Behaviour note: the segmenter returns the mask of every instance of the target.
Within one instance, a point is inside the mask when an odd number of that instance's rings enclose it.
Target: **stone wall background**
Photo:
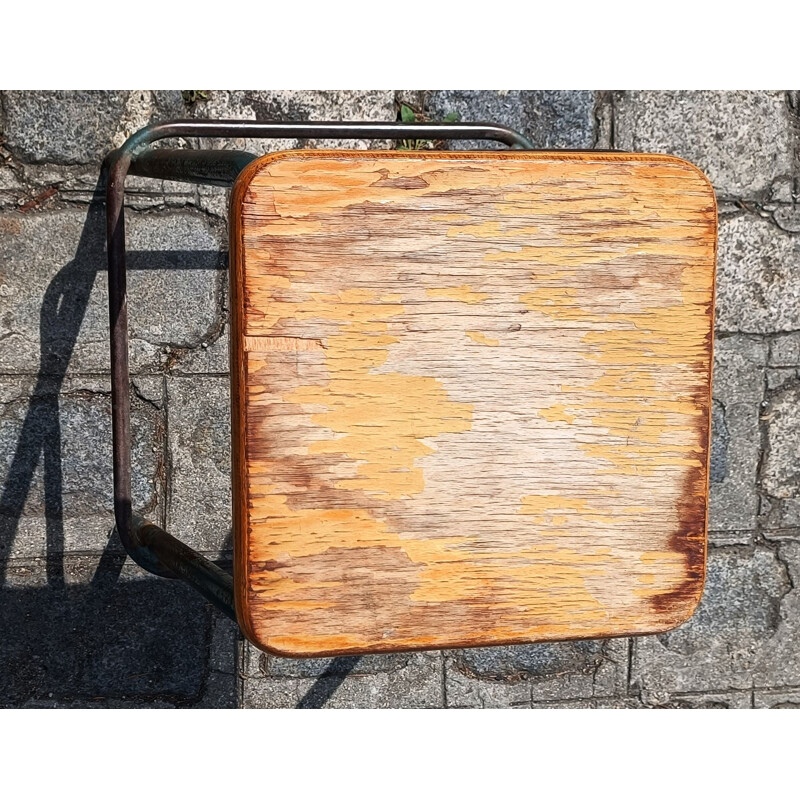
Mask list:
[[[0,706],[113,707],[437,706],[722,707],[800,706],[800,98],[800,92],[299,91],[0,92]],[[112,530],[110,403],[103,206],[98,190],[99,166],[105,153],[148,122],[178,117],[394,120],[401,100],[439,119],[454,111],[465,120],[491,119],[519,128],[540,147],[607,148],[674,153],[704,168],[717,192],[720,214],[708,582],[701,606],[691,622],[665,635],[624,639],[309,661],[267,657],[244,643],[233,625],[186,587],[149,576],[125,560]],[[135,496],[136,506],[210,557],[230,562],[227,242],[224,191],[131,178],[128,199]],[[263,152],[306,143],[225,142]]]

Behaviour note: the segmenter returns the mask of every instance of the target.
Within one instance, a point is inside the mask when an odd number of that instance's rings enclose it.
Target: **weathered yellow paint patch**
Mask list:
[[[694,467],[703,465],[693,454],[704,450],[696,444],[693,434],[696,428],[691,418],[703,413],[694,398],[676,399],[672,390],[659,388],[653,372],[653,365],[682,365],[704,356],[703,345],[694,332],[706,326],[711,275],[689,264],[681,270],[681,302],[648,307],[624,313],[596,314],[595,296],[587,293],[585,299],[575,287],[544,286],[521,296],[520,300],[532,310],[558,320],[586,323],[595,328],[583,334],[581,341],[588,346],[581,355],[613,369],[587,385],[564,386],[562,390],[584,396],[573,408],[574,417],[606,430],[611,439],[606,443],[581,443],[581,448],[594,457],[613,464],[611,469],[599,469],[597,474],[627,474],[650,475],[659,468],[673,466]],[[685,442],[675,441],[676,434],[683,434]]]
[[[682,562],[685,557],[682,553],[673,551],[648,551],[640,554],[640,560],[644,565],[662,564],[666,562]]]
[[[264,483],[251,498],[251,518],[266,535],[252,545],[254,561],[285,562],[284,569],[296,563],[302,571],[302,559],[333,551],[352,551],[353,563],[358,565],[358,551],[380,548],[400,551],[419,568],[415,589],[409,596],[414,603],[449,603],[481,595],[487,588],[486,568],[493,562],[507,572],[510,589],[496,595],[491,603],[497,607],[518,607],[523,598],[531,613],[544,614],[554,601],[554,594],[573,607],[580,618],[588,621],[602,618],[602,604],[585,587],[586,578],[593,576],[602,576],[614,559],[609,547],[599,547],[583,552],[543,544],[510,552],[485,553],[478,559],[469,547],[471,536],[423,539],[404,537],[390,530],[383,520],[376,519],[366,509],[294,509],[288,503],[288,498],[278,493],[276,485]],[[266,595],[259,603],[266,609],[283,609],[285,601],[302,602],[292,598],[295,592],[336,588],[336,581],[306,581],[301,584],[278,571],[261,572],[259,591]],[[329,608],[329,600],[308,601],[306,608]],[[261,542],[265,540],[269,543],[265,549]]]
[[[568,498],[558,495],[529,495],[522,498],[522,506],[517,513],[524,514],[540,514],[554,510],[565,511],[576,511],[581,512],[587,509],[587,500],[579,498]]]
[[[392,373],[373,373],[372,369],[383,364],[388,356],[388,346],[398,340],[386,333],[388,318],[402,314],[405,308],[399,304],[376,304],[375,292],[352,290],[333,297],[312,296],[312,301],[296,309],[294,318],[311,317],[341,323],[340,333],[326,338],[324,358],[330,380],[325,384],[300,387],[283,397],[284,402],[322,407],[326,409],[311,416],[312,423],[338,434],[337,438],[314,441],[307,446],[309,454],[334,453],[358,463],[357,477],[340,479],[336,486],[341,489],[362,490],[377,497],[393,500],[418,494],[424,489],[423,468],[416,465],[417,460],[434,451],[423,440],[445,433],[463,432],[471,427],[472,405],[452,401],[440,381],[432,377]]]
[[[426,295],[431,298],[438,298],[452,300],[469,304],[476,304],[486,300],[491,296],[487,293],[474,291],[471,286],[465,284],[457,287],[450,287],[432,288],[426,289]]]
[[[471,215],[454,213],[447,214],[439,214],[431,216],[431,220],[437,222],[447,222],[468,221],[472,219]]]
[[[564,404],[555,404],[547,408],[538,410],[539,416],[550,422],[565,422],[569,424],[575,421],[577,417],[574,415],[567,413]]]
[[[483,332],[477,331],[465,331],[466,336],[474,342],[480,344],[494,347],[499,345],[499,340],[497,339],[486,336]]]
[[[447,232],[447,238],[466,236],[485,239],[518,239],[523,236],[535,236],[541,232],[539,226],[521,225],[510,225],[505,221],[495,220],[486,220],[478,224],[451,226]]]
[[[441,384],[435,378],[392,374],[370,374],[351,365],[347,372],[331,378],[330,384],[299,389],[284,398],[286,402],[327,406],[327,411],[311,415],[312,422],[343,435],[339,438],[314,442],[309,447],[309,453],[335,453],[359,462],[357,478],[343,479],[336,484],[339,488],[360,489],[385,499],[398,499],[420,493],[424,487],[423,468],[415,466],[416,460],[434,451],[423,440],[444,433],[464,432],[471,427],[472,405],[452,402]]]
[[[296,337],[262,336],[245,336],[243,340],[244,350],[248,352],[260,352],[281,351],[285,352],[319,350],[324,350],[321,340]]]

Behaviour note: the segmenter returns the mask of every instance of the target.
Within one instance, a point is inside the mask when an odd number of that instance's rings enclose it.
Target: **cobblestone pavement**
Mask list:
[[[482,707],[486,706],[639,707],[799,707],[800,703],[800,272],[800,92],[297,92],[128,92],[5,92],[0,99],[0,706]],[[263,119],[395,119],[399,100],[424,108],[436,119],[455,111],[465,119],[493,119],[523,130],[538,146],[668,152],[685,157],[706,170],[719,196],[720,230],[714,387],[709,572],[703,601],[692,621],[665,635],[624,639],[309,661],[269,657],[244,644],[234,626],[184,586],[150,577],[125,560],[112,528],[110,403],[103,209],[97,195],[98,167],[106,152],[148,121],[185,116]],[[129,225],[135,504],[193,546],[222,561],[230,561],[228,357],[225,194],[219,190],[131,179]],[[299,144],[234,143],[260,152]]]

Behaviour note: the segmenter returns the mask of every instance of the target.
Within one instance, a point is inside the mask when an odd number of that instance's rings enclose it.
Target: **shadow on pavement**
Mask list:
[[[0,489],[0,707],[51,705],[61,707],[197,705],[235,706],[235,629],[190,588],[180,583],[152,577],[123,577],[125,557],[118,538],[112,535],[98,563],[97,555],[64,555],[62,440],[59,395],[98,272],[106,271],[104,198],[98,181],[74,259],[64,266],[49,285],[41,306],[39,371],[4,484]],[[43,468],[46,531],[45,575],[32,562],[8,560],[40,462]],[[166,262],[178,269],[219,269],[220,253],[177,251],[159,255],[159,266]],[[148,252],[131,252],[128,261],[130,270],[148,268]],[[218,666],[228,658],[230,669]]]

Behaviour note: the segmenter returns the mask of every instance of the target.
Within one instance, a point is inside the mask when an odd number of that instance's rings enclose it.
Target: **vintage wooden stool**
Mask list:
[[[498,644],[661,632],[685,621],[696,607],[704,582],[716,213],[714,191],[698,168],[675,157],[614,152],[534,151],[521,135],[496,125],[288,124],[182,121],[154,126],[136,134],[107,162],[116,521],[124,546],[140,565],[160,575],[182,577],[236,619],[251,642],[275,654],[309,656]],[[123,211],[125,173],[233,185],[230,210],[234,561],[233,578],[154,525],[131,515],[129,409]],[[151,141],[174,136],[497,139],[518,149],[474,151],[288,151],[258,158],[236,151],[147,149]]]

